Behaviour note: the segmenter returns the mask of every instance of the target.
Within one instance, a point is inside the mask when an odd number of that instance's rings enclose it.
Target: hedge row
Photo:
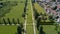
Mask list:
[[[15,19],[13,17],[12,21],[10,18],[5,19],[4,17],[0,22],[0,24],[6,24],[4,25],[10,24],[8,25],[16,24],[14,25],[19,24],[20,24],[20,22],[19,18]]]

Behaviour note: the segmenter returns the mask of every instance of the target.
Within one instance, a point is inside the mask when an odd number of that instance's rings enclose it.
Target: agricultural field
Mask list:
[[[60,26],[56,24],[54,24],[50,22],[54,22],[54,21],[49,20],[49,16],[45,13],[45,9],[42,7],[37,2],[33,3],[33,0],[2,0],[2,1],[0,1],[1,3],[0,3],[0,34],[60,34]],[[42,19],[39,18],[41,17]],[[47,25],[48,22],[49,24]],[[40,16],[40,15],[42,15]],[[45,19],[45,18],[47,18]],[[47,20],[46,20],[47,19]],[[45,22],[46,22],[46,23]],[[41,24],[42,23],[42,24]],[[51,24],[50,23],[51,23]],[[53,25],[52,24],[53,24]]]

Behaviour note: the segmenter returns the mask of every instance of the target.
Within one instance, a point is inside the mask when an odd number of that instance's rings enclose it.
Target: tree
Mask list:
[[[39,30],[40,22],[41,18],[39,17],[38,17],[36,25],[37,26],[37,30]]]
[[[18,26],[17,31],[18,34],[22,34],[22,31],[21,33],[22,29],[21,26]]]
[[[26,14],[24,13],[23,13],[22,16],[24,19]]]
[[[23,34],[21,33],[25,31],[24,30],[22,24],[20,24],[17,28],[17,34]]]
[[[9,24],[11,25],[13,23],[11,23],[9,18],[7,18]]]
[[[3,17],[3,21],[6,26],[7,23]]]
[[[1,1],[3,0],[0,0]]]
[[[56,6],[51,9],[55,10],[57,9],[57,6]]]
[[[0,8],[4,7],[3,6],[3,3],[0,3]]]
[[[2,24],[1,21],[1,17],[0,20],[0,24]]]
[[[37,17],[40,16],[35,8],[34,9],[34,13],[35,19],[39,18]]]
[[[57,33],[60,34],[60,32]]]
[[[17,19],[17,23],[20,24],[20,21],[18,17]]]
[[[17,24],[14,18],[12,20],[14,25],[15,24],[16,25]]]

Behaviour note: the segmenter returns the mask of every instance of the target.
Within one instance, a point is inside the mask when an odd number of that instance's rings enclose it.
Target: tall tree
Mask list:
[[[20,21],[18,17],[17,19],[17,23],[20,24]]]
[[[17,34],[23,34],[21,33],[25,31],[24,30],[22,24],[20,24],[17,28]]]
[[[7,23],[3,17],[3,22],[6,26]]]
[[[14,25],[15,24],[16,25],[17,24],[14,18],[12,20]]]
[[[37,30],[39,30],[40,22],[41,18],[39,17],[38,17],[36,25],[37,26]]]
[[[11,25],[12,24],[9,18],[7,18],[9,24]]]
[[[17,34],[22,34],[22,30],[21,26],[18,26],[17,29]]]

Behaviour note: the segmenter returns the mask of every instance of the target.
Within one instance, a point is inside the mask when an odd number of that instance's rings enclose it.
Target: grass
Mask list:
[[[19,18],[21,23],[25,22],[24,21],[24,17],[23,19],[22,15],[24,12],[25,1],[23,0],[18,0],[18,5],[11,8],[10,12],[4,15],[6,16],[2,17],[6,19],[9,18],[11,20],[14,18],[15,19]],[[19,3],[22,1],[24,3]]]
[[[32,16],[31,4],[31,2],[30,4],[31,0],[28,0],[27,11],[27,25],[26,30],[27,28],[27,33],[25,34],[34,34],[33,27]]]
[[[55,26],[53,25],[43,25],[43,29],[45,33],[46,31],[46,34],[57,34],[57,31],[55,31]]]
[[[0,24],[0,34],[15,34],[17,31],[17,26],[1,26]]]
[[[55,27],[54,25],[42,25],[43,27],[43,31],[47,34],[57,34],[57,30],[56,32]],[[39,34],[39,31],[37,31],[37,34]]]
[[[24,13],[25,1],[27,0],[15,0],[19,3],[18,4],[17,6],[13,6],[10,11],[11,12],[4,14],[6,15],[1,18],[0,19],[4,18],[6,21],[7,22],[8,22],[7,19],[8,17],[12,23],[12,21],[13,17],[16,21],[17,23],[17,18],[19,18],[21,23],[24,23],[24,17],[23,19],[22,14]],[[15,34],[17,31],[17,26],[15,25],[11,26],[13,25],[3,25],[5,26],[1,25],[0,26],[0,34]],[[16,1],[14,0],[7,0],[10,1]],[[6,0],[4,0],[4,1],[5,1]],[[22,2],[24,3],[21,3]],[[5,9],[6,9],[6,8],[5,7]]]
[[[28,8],[27,13],[27,19],[28,21],[26,22],[31,23],[32,23],[32,12],[30,3],[28,3],[27,10]]]

